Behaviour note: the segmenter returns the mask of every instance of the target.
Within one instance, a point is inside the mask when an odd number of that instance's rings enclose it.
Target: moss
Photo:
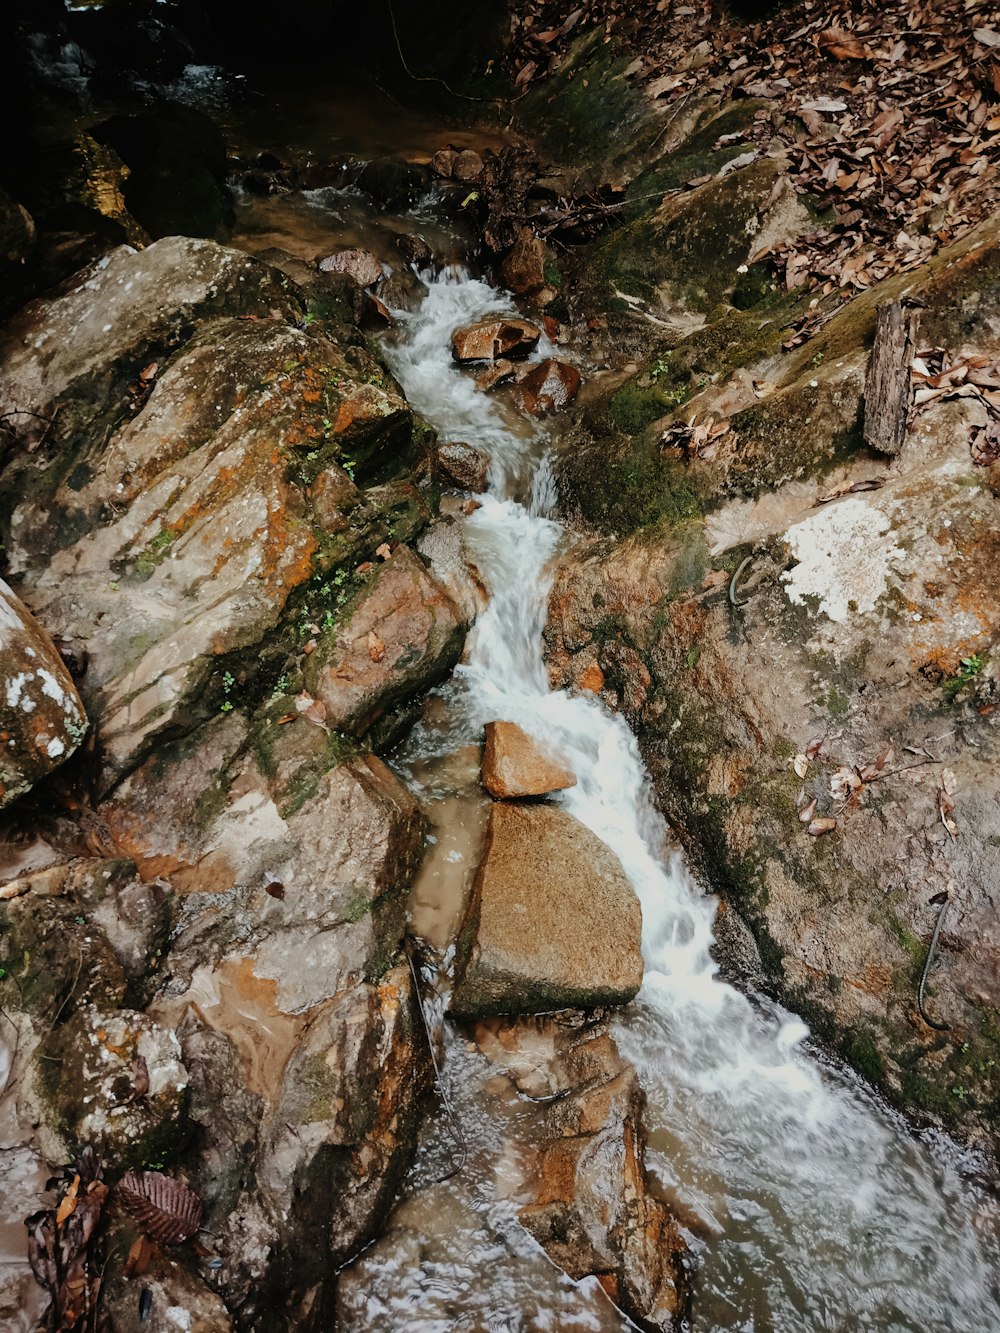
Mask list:
[[[302,1102],[300,1114],[303,1123],[308,1124],[330,1120],[336,1113],[336,1102],[339,1092],[338,1082],[326,1060],[320,1054],[311,1054],[295,1069],[294,1096]]]
[[[673,408],[681,404],[690,396],[690,392],[671,393],[654,384],[643,385],[633,380],[621,386],[611,398],[608,407],[609,418],[614,428],[624,434],[637,435],[656,420],[665,415]]]
[[[661,526],[668,533],[701,516],[703,507],[692,485],[689,472],[681,462],[663,457],[656,442],[620,439],[580,446],[573,453],[564,456],[560,469],[561,489],[566,501],[588,521],[604,529],[624,534],[646,527]]]
[[[886,1063],[878,1049],[871,1031],[865,1028],[855,1027],[847,1030],[839,1039],[839,1044],[844,1057],[867,1081],[875,1086],[883,1086],[886,1078]]]

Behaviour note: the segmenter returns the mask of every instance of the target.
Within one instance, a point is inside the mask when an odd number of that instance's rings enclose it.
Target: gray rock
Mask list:
[[[496,804],[491,809],[484,853],[459,941],[451,1011],[464,1016],[545,1012],[563,1008],[591,1008],[629,1002],[642,983],[641,906],[615,855],[574,817],[555,807]]]

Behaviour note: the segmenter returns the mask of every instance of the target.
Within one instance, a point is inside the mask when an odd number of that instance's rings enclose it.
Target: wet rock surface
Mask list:
[[[494,798],[515,798],[543,795],[575,785],[576,776],[555,758],[545,753],[524,729],[511,722],[497,721],[486,724],[484,731],[484,744],[481,775],[483,784]]]
[[[510,318],[485,320],[455,330],[452,335],[452,343],[455,359],[460,362],[495,361],[506,358],[527,356],[537,344],[541,335],[539,329],[528,321]]]
[[[615,856],[595,835],[571,816],[555,807],[496,804],[491,808],[483,857],[459,939],[455,986],[450,1003],[451,1011],[462,1016],[542,1012],[562,1008],[591,1008],[628,1002],[637,992],[642,979],[641,910],[637,899]]]
[[[580,372],[573,365],[548,358],[517,379],[517,396],[527,412],[536,415],[563,408],[573,402],[577,395],[581,382]]]
[[[440,478],[445,483],[458,489],[481,493],[487,489],[490,461],[490,457],[486,451],[462,442],[449,442],[438,446],[437,461]]]
[[[356,248],[340,251],[319,260],[319,271],[333,273],[344,273],[361,287],[369,287],[380,281],[384,276],[382,266],[370,251]]]
[[[520,1143],[521,1198],[517,1216],[553,1260],[573,1278],[595,1275],[608,1296],[644,1328],[671,1331],[684,1312],[687,1298],[686,1245],[667,1207],[657,1196],[643,1166],[642,1094],[633,1068],[621,1058],[605,1024],[544,1018],[482,1022],[474,1028],[475,1041],[493,1066],[504,1072],[520,1095],[543,1104],[537,1121]]]

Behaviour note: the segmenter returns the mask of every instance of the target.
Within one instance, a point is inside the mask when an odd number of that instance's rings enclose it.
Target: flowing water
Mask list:
[[[943,1138],[916,1137],[855,1079],[810,1049],[806,1026],[774,1004],[749,998],[721,980],[711,954],[715,903],[692,882],[655,809],[636,741],[624,722],[591,697],[550,691],[542,655],[542,635],[555,555],[570,538],[551,516],[555,499],[547,434],[496,397],[482,394],[450,358],[450,333],[457,326],[512,307],[504,294],[455,267],[421,276],[426,294],[387,340],[386,353],[412,404],[447,438],[482,445],[493,457],[489,492],[464,523],[471,558],[491,597],[469,637],[466,659],[436,698],[394,762],[428,806],[436,836],[414,896],[414,930],[446,952],[473,872],[485,818],[476,760],[484,722],[514,720],[572,767],[578,784],[554,798],[615,850],[642,901],[645,980],[639,996],[616,1020],[615,1036],[648,1093],[649,1164],[684,1217],[701,1219],[690,1239],[697,1260],[691,1327],[701,1331],[896,1330],[994,1333],[1000,1326],[998,1211],[995,1194],[978,1181],[975,1161]],[[438,1118],[388,1233],[342,1280],[342,1312],[345,1329],[499,1329],[608,1330],[632,1327],[592,1283],[576,1284],[556,1270],[515,1222],[516,1167],[505,1154],[505,1127],[533,1114],[513,1098],[502,1113],[487,1115],[477,1091],[486,1077],[482,1058],[445,1022],[443,1086],[468,1143],[460,1172],[443,1182],[441,1167],[456,1158],[445,1115]],[[304,207],[311,227],[343,232],[342,202],[320,195],[264,221],[254,203],[257,232],[301,227]],[[420,229],[426,217],[388,219],[389,230]]]

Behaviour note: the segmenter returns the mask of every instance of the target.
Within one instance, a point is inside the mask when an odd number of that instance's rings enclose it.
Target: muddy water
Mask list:
[[[456,325],[511,306],[505,297],[466,272],[422,274],[423,296],[386,343],[387,356],[413,403],[448,437],[483,445],[494,457],[489,493],[466,523],[468,544],[492,598],[471,635],[466,659],[394,761],[431,810],[435,842],[413,897],[414,929],[445,955],[474,870],[484,815],[475,762],[482,725],[495,718],[513,719],[568,761],[579,781],[558,800],[617,852],[643,903],[646,979],[639,997],[617,1020],[617,1040],[636,1065],[649,1098],[650,1163],[683,1216],[700,1220],[690,1239],[699,1264],[691,1322],[695,1330],[856,1330],[987,1333],[1000,1327],[998,1219],[994,1193],[977,1183],[976,1164],[944,1139],[916,1138],[852,1077],[815,1057],[804,1025],[779,1007],[747,998],[718,979],[710,951],[715,904],[692,883],[680,858],[663,856],[667,833],[655,811],[634,736],[590,698],[548,691],[540,638],[553,559],[569,537],[550,516],[554,495],[545,433],[482,393],[450,361],[449,334]],[[384,1236],[342,1279],[342,1316],[347,1329],[619,1329],[631,1327],[592,1283],[576,1284],[555,1269],[515,1221],[522,1169],[508,1147],[511,1122],[530,1122],[531,1108],[512,1098],[487,1115],[480,1095],[490,1076],[485,1061],[440,1014],[444,1085],[464,1145],[443,1112],[430,1126],[408,1193]],[[344,218],[341,201],[311,198],[308,241],[315,253],[361,237],[383,251],[392,230],[435,231],[432,199],[404,218]],[[268,204],[269,237],[287,232],[286,248],[302,243],[302,201],[291,198]],[[259,236],[260,205],[249,205],[242,240],[251,249]]]

